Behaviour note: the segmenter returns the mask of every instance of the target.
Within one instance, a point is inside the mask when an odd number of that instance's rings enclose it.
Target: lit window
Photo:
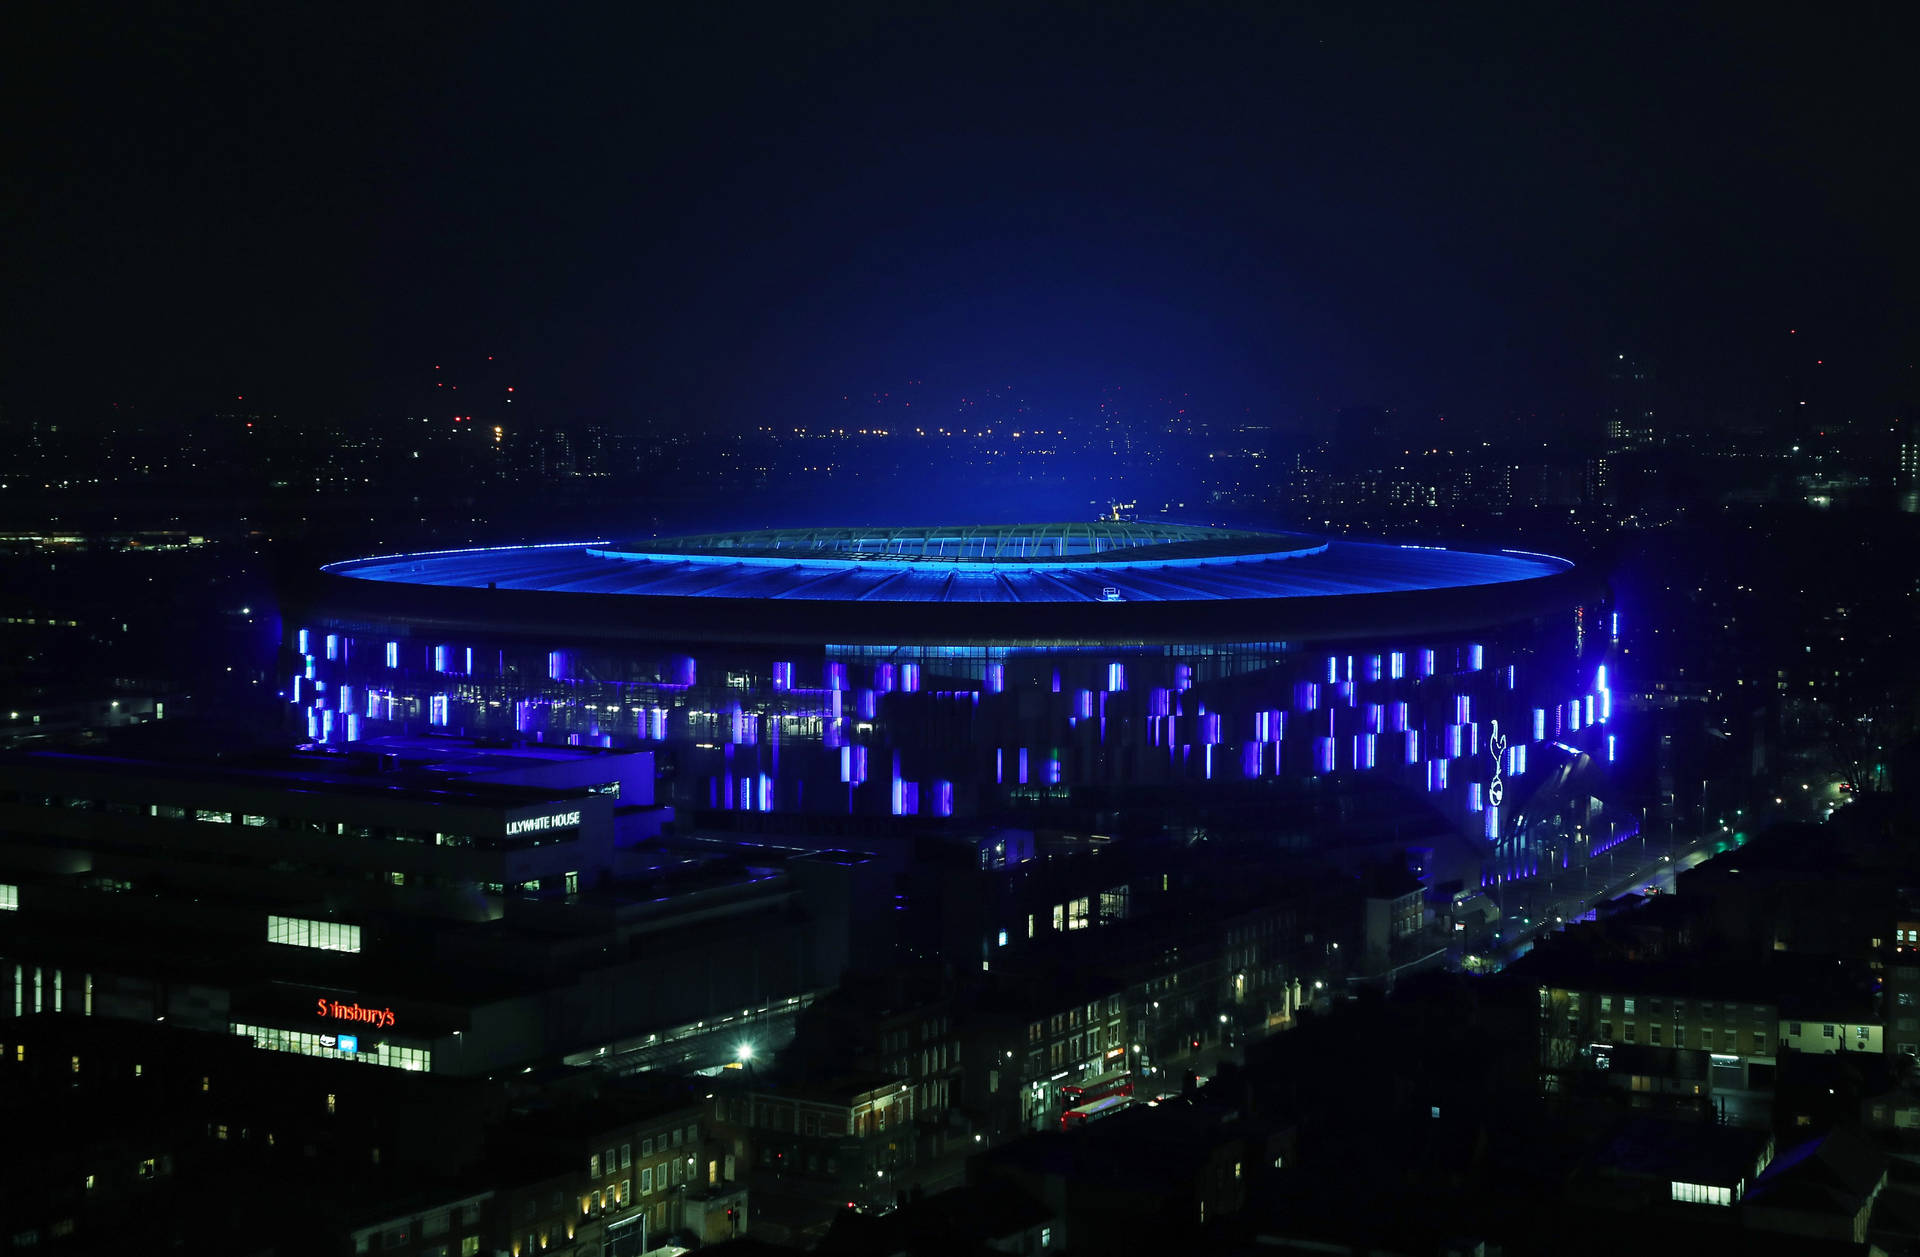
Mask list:
[[[356,953],[361,952],[361,927],[353,924],[269,915],[267,919],[267,942],[325,950]]]

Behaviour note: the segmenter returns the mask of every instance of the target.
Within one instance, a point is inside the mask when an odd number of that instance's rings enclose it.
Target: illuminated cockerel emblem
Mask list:
[[[1494,808],[1502,805],[1504,793],[1504,756],[1509,740],[1500,732],[1498,720],[1490,721],[1491,731],[1487,745],[1493,763],[1492,774],[1488,788],[1488,802]]]

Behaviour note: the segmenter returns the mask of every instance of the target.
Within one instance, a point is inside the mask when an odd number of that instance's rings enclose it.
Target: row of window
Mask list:
[[[101,811],[113,814],[274,829],[339,837],[386,840],[412,844],[462,848],[482,846],[492,849],[515,849],[577,839],[578,828],[545,831],[524,841],[511,842],[440,831],[411,830],[291,817],[282,817],[172,804],[151,804],[72,797],[13,794],[0,795],[0,802],[15,801],[29,805]],[[618,782],[593,788],[596,792],[618,794]]]
[[[430,1072],[432,1055],[429,1049],[408,1047],[389,1042],[368,1040],[363,1048],[359,1035],[295,1031],[230,1022],[231,1033],[251,1037],[255,1048],[353,1061],[419,1072]]]
[[[361,926],[346,923],[269,915],[267,919],[267,940],[274,943],[318,949],[354,953],[361,952]]]
[[[1676,1202],[1708,1204],[1726,1206],[1731,1205],[1733,1198],[1733,1189],[1723,1187],[1690,1183],[1678,1181],[1671,1181],[1671,1199]]]
[[[60,969],[14,964],[12,1014],[17,1017],[33,1013],[67,1011],[69,984],[68,976]],[[74,994],[78,995],[82,1015],[93,1016],[93,979],[90,973],[82,974]]]
[[[1727,1001],[1724,1014],[1729,1018],[1737,1016],[1743,1007],[1748,1007],[1756,1018],[1765,1018],[1767,1008],[1762,1005],[1742,1005]],[[1627,1016],[1636,1016],[1638,1000],[1633,996],[1619,998],[1620,1012]],[[1614,1012],[1615,997],[1601,994],[1598,998],[1600,1013],[1604,1014]],[[1698,1004],[1698,1012],[1703,1016],[1711,1016],[1716,1006],[1715,1001],[1704,1001]],[[1648,1001],[1651,1012],[1664,1002],[1657,997]],[[1571,1006],[1577,1008],[1579,1004],[1579,993],[1575,992],[1569,998]],[[1676,999],[1672,1002],[1677,1007],[1684,1005],[1686,1001]]]
[[[1713,1028],[1702,1028],[1699,1032],[1698,1050],[1736,1052],[1740,1050],[1739,1032],[1728,1030],[1717,1033]],[[1664,1043],[1665,1035],[1662,1025],[1654,1024],[1649,1027],[1649,1045],[1687,1048],[1687,1032],[1684,1026],[1672,1026],[1672,1044]],[[1751,1052],[1763,1055],[1768,1050],[1766,1032],[1756,1030],[1751,1033]],[[1629,1044],[1637,1042],[1637,1023],[1627,1022],[1621,1028],[1623,1042]],[[1597,1026],[1600,1040],[1609,1041],[1613,1036],[1613,1027],[1611,1021],[1600,1021]]]
[[[1846,1038],[1845,1027],[1825,1023],[1822,1027],[1822,1037],[1827,1039]],[[1870,1026],[1856,1026],[1856,1039],[1862,1043],[1870,1038]],[[1788,1025],[1790,1037],[1799,1038],[1803,1033],[1802,1022],[1793,1022]]]
[[[670,1160],[639,1168],[639,1195],[652,1195],[656,1190],[664,1192],[692,1181],[695,1177],[693,1157],[676,1157]],[[632,1187],[633,1181],[631,1175],[581,1197],[581,1210],[585,1214],[607,1208],[623,1208],[633,1202]]]
[[[589,1177],[597,1178],[631,1166],[633,1158],[633,1144],[625,1143],[617,1150],[609,1146],[604,1153],[592,1154],[589,1159]],[[698,1143],[698,1126],[696,1122],[683,1128],[676,1128],[659,1136],[658,1147],[662,1151]],[[653,1156],[656,1140],[650,1137],[640,1140],[640,1154],[643,1158]]]

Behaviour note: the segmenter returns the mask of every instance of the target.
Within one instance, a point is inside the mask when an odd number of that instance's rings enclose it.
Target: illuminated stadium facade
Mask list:
[[[738,823],[874,826],[1110,814],[1133,805],[1191,817],[1212,808],[1253,810],[1284,826],[1288,814],[1340,817],[1344,799],[1388,793],[1442,819],[1463,862],[1425,870],[1490,881],[1573,861],[1625,836],[1621,827],[1541,797],[1535,816],[1555,813],[1552,831],[1526,821],[1535,783],[1612,759],[1611,698],[1604,661],[1614,624],[1605,589],[1562,559],[1519,551],[1479,552],[1159,524],[1103,522],[999,527],[747,531],[623,545],[584,543],[416,554],[331,563],[290,602],[287,644],[299,655],[287,694],[314,741],[333,745],[400,730],[654,748],[663,768],[662,795],[680,809]]]

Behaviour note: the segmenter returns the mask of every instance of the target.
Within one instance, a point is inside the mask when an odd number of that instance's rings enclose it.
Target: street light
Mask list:
[[[749,1063],[753,1060],[755,1053],[754,1046],[750,1042],[740,1044],[737,1050],[737,1059],[743,1064]]]

